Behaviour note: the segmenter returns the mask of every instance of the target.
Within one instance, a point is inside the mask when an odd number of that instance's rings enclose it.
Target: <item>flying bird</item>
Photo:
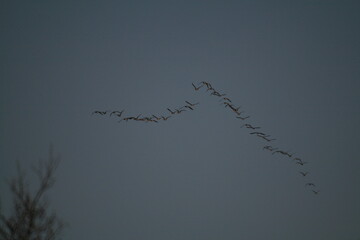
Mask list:
[[[307,164],[307,162],[296,162],[296,164],[298,164],[302,166],[305,164]]]
[[[260,129],[260,127],[255,127],[250,124],[245,124],[241,126],[241,128],[245,126],[247,128],[254,129],[252,130]]]
[[[206,85],[207,89],[207,91],[211,90],[215,90],[214,89],[210,83],[204,81],[200,82],[204,85]]]
[[[318,191],[312,190],[314,194],[317,194],[321,191]]]
[[[268,145],[266,146],[265,146],[262,148],[270,151],[273,151],[279,148],[273,148],[272,146]]]
[[[157,115],[152,115],[152,117],[153,117],[157,120],[161,120],[161,118],[156,116]]]
[[[313,183],[306,183],[305,186],[311,186],[315,187],[315,184]]]
[[[251,116],[249,116],[243,117],[239,116],[235,117],[242,120],[245,120]]]
[[[93,114],[97,114],[104,115],[108,112],[106,111],[95,111],[93,112],[91,113]]]
[[[293,159],[297,162],[295,163],[298,164],[302,166],[308,162],[305,162],[303,161],[299,158],[295,158]]]
[[[200,104],[198,103],[193,103],[186,101],[185,102],[191,106],[194,106]]]
[[[270,137],[270,135],[266,135],[265,133],[259,132],[252,132],[249,134],[254,135],[255,134],[259,136],[260,135],[266,137]]]
[[[124,110],[120,111],[112,111],[110,114],[111,117],[113,114],[116,114],[116,116],[121,117],[121,116],[124,111]]]
[[[303,176],[305,176],[309,173],[307,172],[300,172],[302,171],[298,172]]]
[[[187,111],[183,109],[175,109],[177,114],[179,114],[184,111]]]
[[[278,150],[274,152],[271,154],[279,153],[285,155],[289,154],[288,153],[284,151],[280,150]]]
[[[167,109],[171,114],[175,114],[177,112],[172,111],[171,109],[167,108]]]
[[[231,109],[232,106],[233,105],[228,102],[223,102],[224,106],[225,104],[225,109],[226,107],[230,107]]]
[[[193,88],[194,86],[195,91],[197,91],[202,87],[204,86],[202,85],[201,85],[198,87],[197,87],[192,83]]]
[[[161,116],[164,121],[168,120],[171,116],[166,116],[168,117]]]

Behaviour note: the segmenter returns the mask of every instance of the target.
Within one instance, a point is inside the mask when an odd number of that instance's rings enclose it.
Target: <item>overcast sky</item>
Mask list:
[[[15,163],[18,159],[26,167],[47,156],[50,142],[61,156],[62,161],[56,175],[57,181],[49,196],[53,209],[70,225],[64,232],[64,240],[111,240],[115,239],[172,240],[197,239],[298,240],[303,239],[356,240],[360,238],[360,28],[360,5],[358,1],[68,1],[20,1],[3,1],[0,5],[0,194],[3,211],[9,212],[10,197],[5,180],[15,175]],[[147,123],[138,121],[118,122],[120,118],[90,114],[96,110],[125,110],[123,117],[136,116],[169,115],[167,108],[174,109],[186,105],[185,100],[200,105],[158,123]],[[242,120],[204,87],[195,92],[191,84],[207,81],[219,92],[224,94],[250,118]],[[246,123],[259,127],[261,131],[277,139],[271,142],[272,146],[293,154],[291,158],[262,149],[268,141],[251,134],[251,130],[241,126]],[[314,194],[311,187],[304,187],[307,182],[314,182],[320,194]],[[296,163],[295,156],[307,162],[303,167]],[[310,172],[304,178],[298,171]]]

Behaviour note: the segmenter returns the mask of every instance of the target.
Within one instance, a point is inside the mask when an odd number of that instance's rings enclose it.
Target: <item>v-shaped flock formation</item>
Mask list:
[[[195,91],[198,91],[203,88],[206,89],[206,92],[210,92],[210,96],[213,96],[219,98],[219,100],[224,107],[234,113],[236,118],[244,122],[241,127],[242,129],[244,127],[251,130],[249,134],[263,140],[267,142],[267,144],[263,146],[263,150],[269,151],[272,155],[280,154],[294,161],[294,164],[302,168],[305,164],[309,164],[293,154],[278,148],[272,144],[276,139],[272,137],[264,132],[257,129],[262,129],[258,126],[254,126],[246,121],[251,117],[249,115],[245,115],[244,111],[240,111],[241,107],[234,105],[231,99],[227,97],[226,93],[221,93],[213,88],[213,86],[207,82],[203,81],[196,85],[193,82],[192,85]],[[133,116],[123,116],[125,110],[111,110],[101,111],[97,110],[92,113],[98,115],[102,116],[109,115],[110,117],[114,115],[119,118],[119,122],[126,121],[136,121],[158,123],[161,121],[166,121],[170,118],[177,115],[187,111],[193,111],[198,103],[192,103],[188,101],[185,101],[186,105],[176,108],[171,109],[167,107],[168,114],[159,115],[151,114],[151,116],[143,116],[140,114]],[[316,189],[316,185],[311,182],[306,182],[304,187],[308,187],[314,194],[318,194],[319,190]],[[310,172],[300,169],[298,173],[305,178]]]

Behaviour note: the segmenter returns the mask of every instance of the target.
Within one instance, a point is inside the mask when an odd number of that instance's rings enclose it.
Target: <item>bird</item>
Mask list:
[[[194,106],[200,104],[198,103],[193,103],[186,101],[185,102],[191,106]]]
[[[198,87],[197,87],[192,83],[193,88],[194,86],[195,91],[197,91],[202,87],[204,86],[202,85],[201,85]]]
[[[213,92],[210,94],[212,95],[220,97],[227,95],[225,94],[221,94],[215,90],[213,89],[212,88]]]
[[[168,120],[171,116],[166,116],[168,117],[161,116],[164,121]]]
[[[246,128],[255,129],[261,128],[259,127],[254,127],[250,124],[243,124],[241,127],[241,128],[245,126]]]
[[[226,107],[230,107],[231,109],[232,106],[233,105],[228,102],[223,102],[224,106],[225,104],[225,109]]]
[[[161,120],[161,118],[154,115],[151,116],[153,117],[157,120]]]
[[[270,135],[266,135],[265,133],[259,132],[251,132],[250,134],[252,135],[257,134],[255,135],[260,135],[266,137],[270,137]]]
[[[298,172],[303,176],[305,176],[309,173],[307,172],[300,172],[302,171]]]
[[[265,146],[262,148],[270,151],[273,151],[279,148],[273,148],[272,146],[268,145],[266,146]]]
[[[242,120],[245,120],[251,116],[249,116],[243,117],[239,116],[235,117]]]
[[[127,121],[134,118],[132,117],[127,117],[125,118],[121,119]]]
[[[302,166],[308,162],[305,162],[303,161],[299,158],[295,158],[293,159],[297,162],[295,163],[298,164]]]
[[[176,112],[173,111],[168,108],[167,109],[171,114],[175,114]]]
[[[317,194],[321,191],[318,191],[312,190],[314,194]]]
[[[121,117],[121,116],[124,111],[124,110],[120,111],[112,111],[110,114],[111,117],[114,113],[115,114],[119,117]]]
[[[249,124],[245,124],[241,126],[241,128],[245,126],[247,128],[254,129],[252,130],[259,129],[261,128],[259,127],[255,127]]]
[[[280,150],[278,150],[274,152],[271,154],[279,153],[285,155],[287,155],[287,152]]]
[[[95,111],[91,114],[97,114],[104,115],[108,112],[106,111]]]
[[[204,81],[200,82],[204,85],[206,85],[207,89],[207,91],[211,90],[215,90],[214,89],[210,83]]]
[[[232,102],[229,98],[225,97],[222,99],[225,100],[229,102]]]
[[[187,111],[183,109],[175,109],[177,114],[179,114],[184,111]]]
[[[298,164],[302,166],[305,164],[307,164],[307,162],[296,162],[296,164]]]
[[[315,188],[315,184],[313,183],[306,183],[305,186],[314,186]]]

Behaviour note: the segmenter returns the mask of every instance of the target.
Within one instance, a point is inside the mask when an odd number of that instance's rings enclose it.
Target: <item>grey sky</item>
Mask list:
[[[360,239],[360,156],[359,152],[360,120],[360,4],[356,1],[90,1],[3,1],[0,6],[0,124],[0,195],[3,206],[8,206],[9,198],[4,179],[14,176],[16,158],[27,167],[41,157],[46,158],[50,141],[63,158],[57,173],[57,183],[49,197],[59,216],[71,224],[64,236],[65,240],[82,239],[225,239],[272,240],[303,239]],[[240,127],[243,123],[220,104],[217,98],[203,91],[195,92],[190,84],[206,80],[250,115],[249,122],[277,139],[274,145],[291,152],[308,162],[309,179],[318,185],[320,192],[317,196],[304,187],[306,180],[297,172],[301,169],[287,158],[261,149],[267,143],[249,134],[250,130]],[[127,115],[165,114],[168,108],[183,106],[185,100],[200,103],[195,110],[156,124],[129,121],[118,123],[116,119],[91,115],[94,110],[125,110]]]

